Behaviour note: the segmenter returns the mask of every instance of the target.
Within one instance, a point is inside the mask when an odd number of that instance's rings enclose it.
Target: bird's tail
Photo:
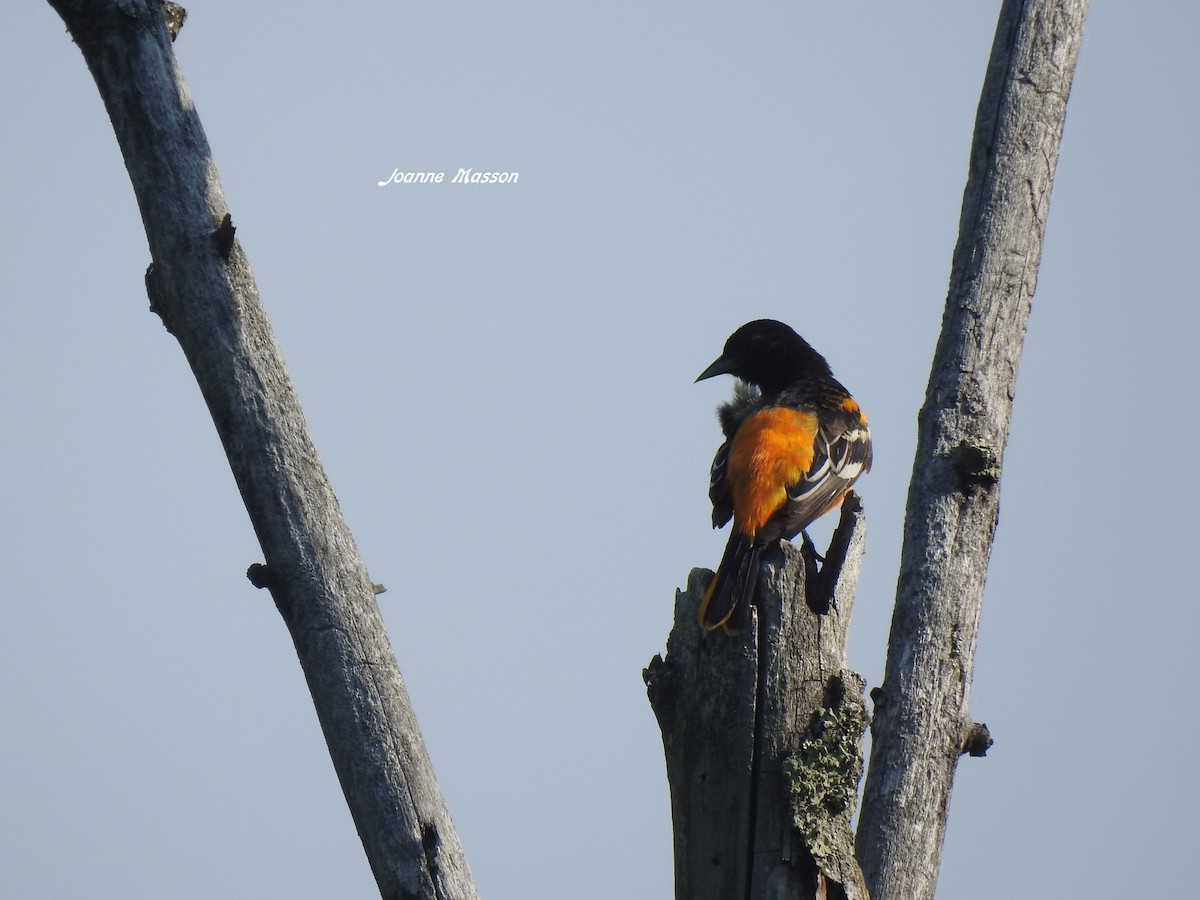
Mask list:
[[[734,531],[730,536],[720,564],[702,599],[699,609],[698,622],[704,630],[713,630],[721,626],[728,634],[738,634],[745,626],[758,581],[760,548],[746,535]]]

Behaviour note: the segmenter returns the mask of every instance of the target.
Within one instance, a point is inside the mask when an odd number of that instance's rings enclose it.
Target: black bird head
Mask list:
[[[741,326],[728,338],[721,356],[697,377],[696,382],[722,374],[730,374],[760,388],[764,395],[775,394],[797,381],[808,376],[832,375],[826,360],[789,326],[776,320],[760,319]]]

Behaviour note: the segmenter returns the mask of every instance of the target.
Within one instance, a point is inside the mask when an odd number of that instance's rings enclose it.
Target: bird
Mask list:
[[[772,319],[758,319],[739,327],[727,340],[720,356],[696,378],[697,382],[727,373],[736,377],[732,398],[717,409],[724,438],[712,463],[709,492],[714,529],[733,522],[721,562],[700,603],[697,621],[708,632],[719,628],[734,636],[743,629],[757,588],[760,555],[771,543],[795,537],[822,515],[838,506],[855,481],[872,466],[871,436],[865,414],[850,393],[834,377],[826,359],[788,325]]]

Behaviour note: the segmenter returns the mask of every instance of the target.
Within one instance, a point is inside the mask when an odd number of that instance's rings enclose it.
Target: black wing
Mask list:
[[[865,419],[855,404],[851,409],[839,408],[835,414],[822,414],[822,424],[814,440],[814,457],[810,468],[800,480],[788,487],[788,501],[759,533],[758,540],[765,542],[779,537],[790,539],[837,504],[858,478],[870,468],[872,457],[870,432]]]
[[[712,519],[714,528],[720,528],[729,522],[733,514],[733,503],[726,473],[731,439],[744,420],[755,411],[766,406],[758,389],[739,380],[735,382],[732,399],[718,407],[718,416],[725,439],[718,449],[710,471],[709,497],[713,507]]]

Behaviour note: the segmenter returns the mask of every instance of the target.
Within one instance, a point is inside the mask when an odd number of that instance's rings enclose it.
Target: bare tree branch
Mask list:
[[[857,839],[859,856],[873,900],[922,900],[933,897],[954,770],[960,754],[985,750],[991,739],[968,717],[968,699],[984,583],[998,512],[1000,468],[1007,438],[1017,370],[1034,290],[1066,106],[1088,6],[1087,0],[1004,0],[980,103],[945,315],[921,418],[884,684],[876,696],[872,751]]]
[[[375,600],[375,591],[322,468],[263,309],[248,262],[238,244],[208,144],[172,51],[162,3],[157,0],[50,0],[85,57],[109,114],[138,201],[153,262],[145,277],[152,308],[180,343],[210,411],[267,562],[250,573],[253,583],[270,589],[294,642],[340,782],[383,897],[399,900],[470,900],[477,896],[458,839],[438,787]]]

